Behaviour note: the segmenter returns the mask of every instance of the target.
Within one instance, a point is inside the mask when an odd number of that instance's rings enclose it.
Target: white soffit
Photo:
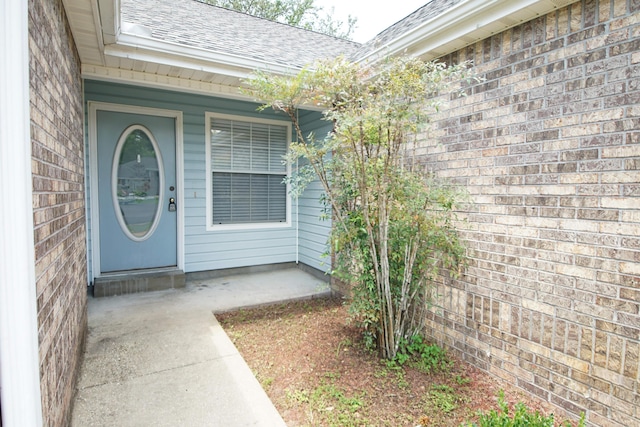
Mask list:
[[[380,57],[392,56],[405,53],[413,56],[417,56],[427,60],[442,56],[506,30],[510,28],[544,15],[575,2],[576,0],[469,0],[460,3],[450,9],[410,30],[393,40],[377,48],[358,61],[373,60]]]
[[[207,94],[216,93],[230,98],[249,99],[246,95],[241,94],[238,89],[242,79],[248,78],[255,69],[261,69],[277,73],[292,73],[298,70],[273,62],[256,60],[251,58],[182,45],[152,38],[150,30],[142,26],[120,21],[120,0],[63,0],[64,6],[81,61],[82,77],[107,81],[141,84],[145,86]]]
[[[64,9],[66,13],[74,40],[82,63],[102,64],[104,62],[103,51],[104,41],[103,41],[100,18],[100,14],[97,0],[63,0]]]
[[[123,21],[121,30],[116,43],[104,46],[104,65],[82,63],[82,77],[98,80],[138,84],[144,86],[203,94],[215,94],[229,98],[248,100],[254,100],[238,90],[243,80],[249,78],[257,68],[277,73],[293,73],[297,70],[279,64],[242,57],[158,40],[150,37],[144,27],[131,25]]]
[[[215,94],[227,98],[243,100],[252,100],[254,99],[240,92],[239,87],[242,82],[238,79],[229,78],[220,80],[211,78],[184,78],[177,75],[171,75],[171,71],[164,72],[160,70],[156,72],[137,71],[133,69],[106,67],[88,64],[83,66],[83,77],[95,80],[123,83],[135,84],[141,86],[171,90],[178,90],[182,92],[209,95]]]

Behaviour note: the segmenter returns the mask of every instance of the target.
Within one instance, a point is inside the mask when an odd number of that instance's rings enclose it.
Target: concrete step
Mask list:
[[[144,292],[181,288],[185,288],[185,274],[182,270],[174,269],[165,269],[161,270],[124,272],[120,273],[108,274],[94,280],[93,293],[93,297],[102,297]]]

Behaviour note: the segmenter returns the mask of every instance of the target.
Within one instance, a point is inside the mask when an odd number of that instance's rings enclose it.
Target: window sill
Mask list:
[[[207,226],[206,231],[209,232],[242,231],[257,230],[284,229],[285,228],[291,228],[292,225],[291,222],[283,222],[281,223],[258,223],[236,224],[229,224],[211,225]]]

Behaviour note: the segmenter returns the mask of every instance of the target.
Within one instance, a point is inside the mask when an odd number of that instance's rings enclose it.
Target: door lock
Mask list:
[[[176,211],[176,207],[175,198],[171,197],[169,199],[168,211],[170,212],[174,212]]]

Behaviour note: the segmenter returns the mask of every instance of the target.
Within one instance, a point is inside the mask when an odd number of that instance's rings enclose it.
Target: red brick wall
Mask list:
[[[433,172],[467,186],[474,202],[462,224],[471,262],[463,278],[438,285],[440,297],[428,320],[428,332],[438,341],[477,366],[507,380],[573,414],[586,413],[589,424],[607,426],[640,425],[639,375],[640,327],[640,5],[639,1],[585,0],[536,19],[475,44],[444,59],[453,62],[474,60],[476,72],[486,80],[469,88],[467,97],[452,100],[424,142],[423,159]]]
[[[50,426],[67,426],[86,325],[86,296],[87,292],[86,265],[84,183],[84,161],[82,95],[79,59],[60,0],[29,0],[29,28],[33,194],[36,275],[42,403],[44,424]]]

